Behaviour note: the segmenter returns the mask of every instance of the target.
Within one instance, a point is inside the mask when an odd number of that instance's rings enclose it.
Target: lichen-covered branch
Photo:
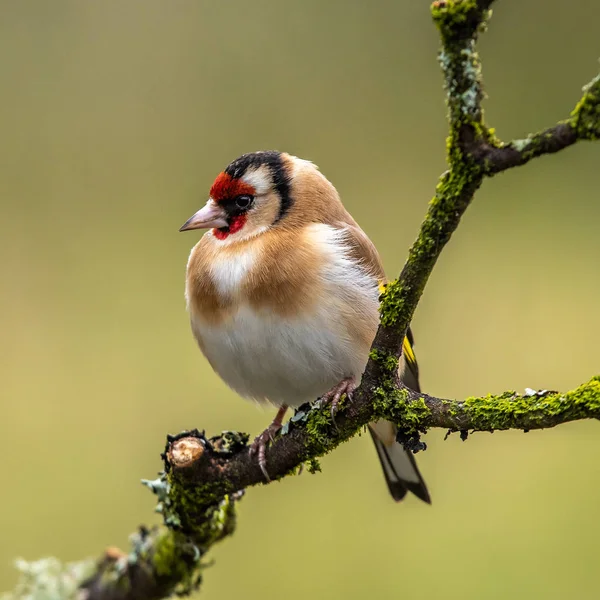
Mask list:
[[[545,154],[555,153],[582,140],[595,140],[600,138],[600,73],[583,88],[584,94],[573,110],[568,118],[545,130],[505,144],[497,142],[496,146],[486,146],[481,154],[486,175],[493,175],[513,167],[524,165],[532,159]]]
[[[423,419],[423,427],[439,427],[446,428],[450,431],[492,431],[518,429],[525,431],[548,428],[576,420],[587,419],[600,419],[600,376],[596,376],[586,383],[567,393],[544,390],[538,391],[528,390],[522,395],[509,391],[502,394],[468,398],[460,401],[445,400],[407,390],[410,401],[423,401],[430,412]]]
[[[511,391],[500,394],[456,400],[440,398],[416,392],[403,385],[393,383],[394,365],[383,365],[383,370],[390,379],[370,390],[365,398],[355,399],[336,415],[336,424],[332,423],[329,408],[302,406],[281,435],[276,438],[268,453],[269,473],[274,480],[296,472],[302,463],[307,463],[310,469],[316,469],[315,460],[352,437],[372,419],[385,418],[397,424],[406,440],[414,439],[434,427],[450,431],[491,431],[513,429],[528,430],[549,428],[567,422],[584,419],[600,419],[600,375],[573,390],[565,392],[527,390],[524,395]],[[165,473],[161,480],[169,486],[171,498],[168,518],[173,518],[179,523],[188,523],[194,510],[202,510],[224,494],[265,483],[261,470],[242,444],[225,453],[221,449],[223,440],[238,434],[230,432],[209,440],[199,431],[182,433],[170,440],[165,457]],[[193,535],[195,525],[183,527]]]
[[[201,582],[203,568],[202,559],[209,547],[234,532],[236,523],[235,504],[243,493],[222,496],[209,506],[187,507],[181,517],[196,523],[195,528],[186,522],[185,527],[170,512],[173,501],[181,502],[165,479],[144,482],[159,498],[158,509],[165,515],[165,525],[149,529],[142,527],[129,538],[132,546],[128,554],[113,548],[107,550],[97,564],[93,572],[81,582],[80,589],[86,600],[150,600],[164,598],[174,594],[187,595],[198,588]]]
[[[202,560],[207,550],[214,544],[232,533],[235,528],[235,503],[243,493],[224,496],[210,506],[198,507],[193,511],[194,516],[202,525],[185,531],[167,518],[165,525],[149,529],[142,527],[130,537],[131,549],[126,553],[116,548],[107,548],[98,561],[88,560],[64,565],[52,558],[29,563],[19,559],[17,566],[21,574],[21,579],[13,594],[0,596],[4,600],[154,600],[175,595],[187,595],[200,586],[204,566]],[[172,499],[177,497],[164,478],[151,482],[144,482],[159,496],[159,507],[168,513]],[[191,515],[192,511],[188,510],[185,515]]]
[[[398,424],[400,441],[413,452],[424,448],[419,436],[433,426],[459,432],[547,428],[578,419],[600,419],[600,376],[567,393],[528,390],[523,396],[513,392],[461,400],[444,399],[412,391],[397,380],[397,368],[407,330],[431,272],[485,177],[525,163],[541,155],[557,152],[581,140],[594,140],[600,138],[600,74],[585,87],[583,96],[568,118],[544,131],[504,144],[485,123],[482,107],[483,92],[481,66],[476,47],[478,35],[485,30],[493,0],[435,0],[430,8],[441,38],[439,60],[444,76],[448,110],[447,171],[442,174],[417,238],[398,279],[387,284],[381,296],[381,319],[366,369],[352,402],[343,402],[333,425],[329,409],[308,405],[301,407],[266,452],[272,480],[298,472],[305,464],[310,472],[319,470],[318,458],[354,436],[370,421],[383,417]],[[159,599],[174,593],[186,594],[199,585],[203,567],[202,558],[212,545],[235,531],[235,508],[244,488],[266,482],[257,461],[248,455],[246,435],[230,431],[210,439],[196,429],[168,439],[164,455],[165,471],[156,481],[145,482],[158,497],[158,508],[164,518],[164,526],[149,529],[142,528],[131,537],[131,550],[127,553],[109,548],[95,564],[88,562],[62,566],[52,559],[19,565],[24,577],[17,590],[6,598],[113,600]]]

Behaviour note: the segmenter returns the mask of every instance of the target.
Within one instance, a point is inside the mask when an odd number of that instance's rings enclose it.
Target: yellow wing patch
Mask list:
[[[417,360],[409,340],[408,337],[405,337],[403,343],[403,354],[405,358],[409,365],[417,366]]]

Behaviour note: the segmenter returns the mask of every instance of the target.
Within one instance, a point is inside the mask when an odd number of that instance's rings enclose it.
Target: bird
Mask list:
[[[349,399],[360,381],[378,327],[380,286],[387,280],[376,247],[345,208],[335,187],[314,163],[280,151],[261,151],[244,154],[229,164],[213,181],[206,204],[186,221],[179,231],[207,230],[191,251],[187,264],[185,294],[192,332],[203,355],[220,378],[240,396],[278,409],[271,425],[255,439],[248,450],[257,457],[265,478],[269,480],[265,449],[281,428],[286,411],[318,398],[332,405],[332,417],[343,394]],[[400,502],[409,491],[428,504],[432,500],[412,454],[396,440],[396,425],[381,419],[368,425],[392,499]],[[412,389],[420,392],[418,366],[413,349],[414,341],[410,329],[405,339],[399,369],[400,379]]]

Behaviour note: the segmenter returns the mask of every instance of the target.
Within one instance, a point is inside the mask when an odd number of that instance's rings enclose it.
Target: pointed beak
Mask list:
[[[210,199],[203,208],[202,208],[183,224],[179,230],[180,231],[185,231],[199,229],[220,228],[228,226],[227,214],[223,208]]]

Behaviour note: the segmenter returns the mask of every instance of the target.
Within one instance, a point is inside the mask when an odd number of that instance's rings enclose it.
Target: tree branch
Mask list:
[[[511,391],[502,394],[456,400],[440,398],[416,392],[400,383],[398,387],[390,390],[380,387],[374,389],[365,402],[352,401],[336,418],[339,434],[331,420],[328,409],[301,407],[283,435],[278,438],[269,451],[269,471],[273,478],[280,478],[296,470],[302,462],[298,460],[300,452],[304,463],[334,449],[375,418],[385,418],[397,423],[408,438],[431,428],[442,428],[452,432],[465,431],[489,431],[513,429],[528,430],[548,428],[571,421],[591,418],[600,420],[600,375],[570,392],[538,391],[528,390],[523,396]],[[254,458],[249,456],[245,444],[226,452],[221,451],[223,437],[208,439],[199,431],[181,433],[168,443],[165,455],[165,474],[163,481],[168,482],[171,494],[180,495],[185,490],[194,490],[194,497],[189,505],[196,508],[211,504],[213,494],[220,496],[232,490],[245,488],[264,483],[264,477]],[[186,524],[190,517],[182,512],[176,502],[172,504],[178,522]],[[313,453],[307,453],[305,448],[313,448],[318,445],[322,447]],[[238,435],[229,432],[223,436]]]
[[[545,154],[555,153],[582,140],[597,140],[600,136],[600,75],[598,75],[583,88],[584,94],[582,98],[571,113],[569,118],[541,132],[531,134],[524,139],[514,140],[506,144],[497,143],[496,147],[491,145],[483,149],[483,165],[486,175],[493,175],[513,167],[524,165],[532,159]]]
[[[433,199],[399,278],[387,285],[381,297],[381,320],[363,378],[351,402],[344,402],[336,416],[337,429],[332,423],[329,410],[312,404],[301,407],[267,451],[267,460],[273,480],[297,472],[305,462],[311,472],[319,469],[317,459],[350,438],[374,419],[385,418],[398,424],[400,441],[414,452],[424,447],[419,436],[433,426],[461,432],[544,428],[579,419],[600,418],[600,376],[567,393],[528,390],[524,396],[512,392],[462,400],[443,399],[410,390],[397,379],[398,362],[408,327],[432,270],[484,178],[525,163],[538,156],[556,152],[581,140],[594,140],[600,138],[600,74],[585,87],[583,97],[567,119],[542,132],[504,144],[485,124],[481,104],[483,95],[480,59],[476,50],[477,37],[485,28],[493,0],[436,0],[430,8],[442,42],[439,60],[444,76],[448,110],[449,132],[447,143],[449,169],[440,177]],[[109,548],[93,568],[87,562],[61,567],[54,560],[20,565],[25,577],[12,598],[26,598],[38,589],[61,588],[55,597],[111,600],[158,599],[175,592],[186,594],[199,585],[203,568],[201,560],[211,546],[235,530],[235,506],[244,488],[265,482],[257,461],[249,456],[246,444],[248,436],[231,431],[210,439],[196,429],[168,439],[164,456],[165,470],[159,479],[146,483],[159,498],[158,510],[163,514],[165,525],[151,530],[142,528],[133,536],[130,554]]]

